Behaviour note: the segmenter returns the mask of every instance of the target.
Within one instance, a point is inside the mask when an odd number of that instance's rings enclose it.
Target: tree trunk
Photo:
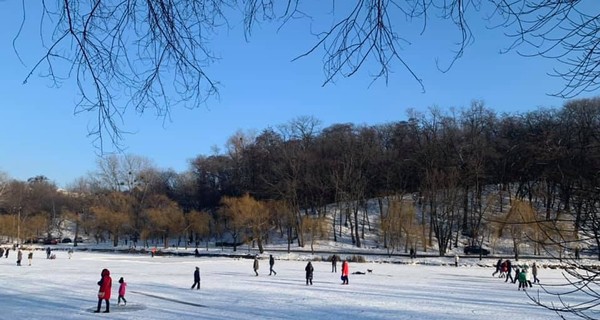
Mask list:
[[[361,241],[359,235],[359,229],[358,212],[359,208],[358,204],[356,204],[354,209],[354,213],[355,229],[356,242],[356,246],[360,248],[361,246]]]

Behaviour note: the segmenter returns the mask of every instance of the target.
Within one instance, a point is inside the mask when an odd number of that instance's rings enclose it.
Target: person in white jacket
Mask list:
[[[459,259],[458,253],[457,255],[456,253],[454,258],[455,262],[455,267],[458,267]]]
[[[523,267],[523,269],[525,273],[525,277],[526,281],[525,284],[528,285],[530,286],[528,287],[532,287],[531,279],[531,275],[529,267],[526,263]]]

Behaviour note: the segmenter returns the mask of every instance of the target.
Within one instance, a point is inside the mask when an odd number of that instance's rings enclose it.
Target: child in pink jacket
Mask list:
[[[125,298],[126,288],[127,284],[124,280],[122,276],[118,281],[120,284],[118,292],[118,304],[119,306],[122,299],[124,303],[125,306],[127,302]]]

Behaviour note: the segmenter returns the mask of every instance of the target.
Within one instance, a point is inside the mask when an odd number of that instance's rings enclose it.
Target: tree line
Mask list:
[[[598,218],[600,98],[570,100],[562,108],[536,110],[521,114],[498,114],[478,100],[466,108],[445,111],[431,107],[427,112],[407,111],[407,120],[376,125],[336,124],[323,128],[314,117],[299,117],[279,126],[264,129],[258,133],[238,131],[229,138],[223,152],[216,150],[212,155],[200,155],[190,161],[189,170],[181,173],[155,168],[149,159],[140,156],[128,155],[99,158],[96,170],[72,183],[67,190],[60,190],[44,175],[23,181],[12,180],[5,176],[0,191],[0,234],[13,238],[49,237],[65,223],[75,224],[78,233],[85,233],[98,241],[131,242],[135,245],[169,244],[175,241],[181,246],[200,246],[210,240],[235,246],[252,241],[262,251],[265,244],[277,237],[288,242],[288,247],[312,245],[318,239],[348,239],[357,247],[364,247],[365,234],[376,234],[381,248],[391,251],[408,249],[437,250],[440,255],[459,245],[459,238],[467,237],[472,244],[494,245],[502,237],[511,237],[517,258],[524,242],[535,243],[533,254],[542,254],[549,248],[581,249],[585,246],[600,246]],[[378,220],[366,215],[374,208],[379,212]]]

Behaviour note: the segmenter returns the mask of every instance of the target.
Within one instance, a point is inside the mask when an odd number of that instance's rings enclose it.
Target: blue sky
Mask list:
[[[207,69],[211,77],[221,83],[219,99],[209,100],[207,106],[192,110],[181,108],[173,109],[170,120],[157,119],[151,113],[126,115],[123,129],[135,133],[124,137],[125,152],[149,158],[159,168],[186,171],[190,159],[202,154],[210,155],[212,145],[223,149],[226,140],[238,130],[260,130],[282,124],[300,116],[311,115],[322,121],[324,127],[336,123],[377,124],[406,119],[407,108],[425,111],[434,105],[442,108],[467,107],[473,99],[483,100],[487,106],[499,112],[521,112],[541,107],[560,107],[565,101],[546,95],[560,89],[563,82],[547,75],[556,65],[553,60],[520,57],[515,53],[499,54],[508,44],[500,29],[487,30],[483,21],[472,21],[476,40],[448,73],[441,73],[436,67],[436,58],[443,64],[450,61],[458,33],[448,24],[434,19],[429,22],[424,35],[419,35],[422,24],[405,24],[412,43],[403,47],[401,55],[423,81],[426,92],[397,62],[393,62],[393,72],[387,84],[381,80],[372,84],[369,75],[377,70],[369,65],[352,78],[337,78],[335,83],[322,87],[324,76],[320,59],[322,52],[295,62],[290,62],[314,43],[307,21],[295,21],[276,32],[277,25],[263,24],[255,30],[249,42],[245,42],[241,25],[233,23],[231,30],[221,32],[214,41],[213,50],[222,58]],[[78,97],[72,80],[66,80],[60,88],[50,88],[46,79],[34,77],[26,84],[22,83],[41,51],[35,16],[29,12],[26,28],[16,45],[26,65],[21,64],[12,48],[12,41],[20,25],[20,1],[0,1],[0,35],[2,72],[0,78],[0,168],[12,178],[23,180],[36,175],[45,175],[60,186],[65,186],[96,168],[95,164],[99,151],[87,135],[87,128],[94,124],[95,114],[72,114]]]

